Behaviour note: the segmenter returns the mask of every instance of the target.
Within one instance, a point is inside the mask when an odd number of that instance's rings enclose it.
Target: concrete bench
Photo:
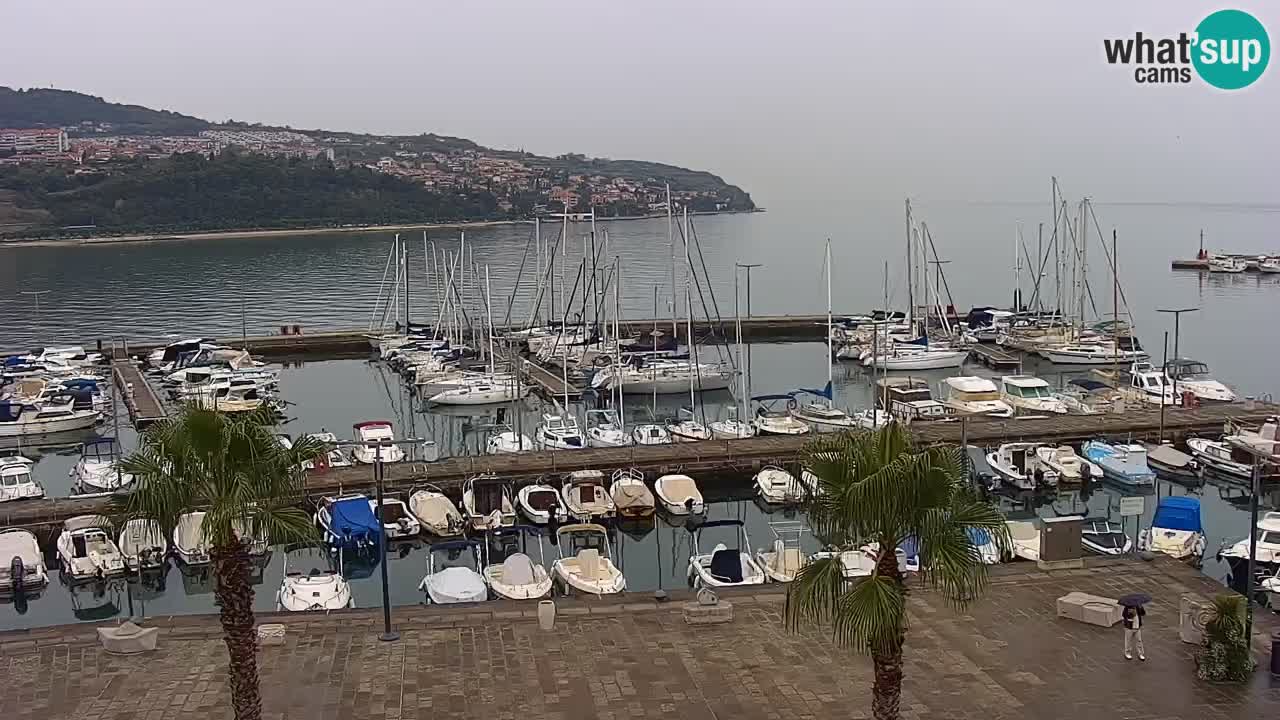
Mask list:
[[[1123,608],[1113,599],[1080,592],[1072,592],[1057,599],[1057,616],[1103,627],[1111,627],[1122,620]]]

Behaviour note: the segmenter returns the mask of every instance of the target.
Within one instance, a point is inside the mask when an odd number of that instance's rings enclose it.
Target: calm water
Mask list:
[[[113,337],[160,338],[166,335],[264,333],[295,322],[309,329],[365,327],[370,320],[390,245],[388,233],[52,248],[0,248],[0,348]],[[1280,278],[1170,272],[1169,259],[1194,255],[1202,226],[1210,249],[1267,252],[1276,250],[1274,212],[1162,206],[1099,206],[1095,208],[1104,228],[1120,230],[1120,276],[1143,342],[1157,354],[1168,320],[1154,311],[1160,307],[1200,307],[1200,312],[1183,317],[1182,353],[1209,362],[1219,377],[1244,393],[1260,396],[1277,392],[1272,359],[1280,354],[1280,337],[1261,323],[1280,295]],[[733,262],[764,264],[752,276],[752,310],[758,314],[821,312],[825,306],[821,245],[830,236],[834,254],[834,303],[838,313],[882,306],[884,263],[889,262],[891,304],[906,304],[901,266],[903,225],[901,207],[877,207],[801,216],[777,213],[699,218],[697,232],[722,312],[732,314]],[[328,429],[348,437],[352,422],[381,417],[392,419],[403,434],[435,439],[447,454],[482,448],[497,411],[480,415],[430,414],[415,409],[396,376],[363,360],[309,362],[284,369],[281,392],[292,404],[286,431],[293,434]],[[1007,304],[1012,290],[1011,255],[1018,220],[1034,255],[1036,226],[1048,212],[1034,205],[960,205],[916,200],[916,216],[929,221],[956,305]],[[659,315],[669,315],[670,261],[664,220],[600,224],[610,235],[609,253],[622,257],[625,314],[634,318],[654,314],[654,286],[659,287]],[[641,538],[615,533],[612,538],[632,590],[683,586],[689,547],[688,532],[660,524]],[[71,592],[57,582],[24,609],[0,600],[0,628],[28,627],[123,614],[129,595],[123,582]],[[824,344],[758,345],[753,352],[753,388],[758,394],[821,384],[827,374]],[[515,225],[466,234],[477,264],[490,266],[495,305],[502,314],[533,228]],[[207,612],[214,609],[208,577],[188,577],[171,567],[163,587],[136,588],[149,614]],[[1223,539],[1247,533],[1247,500],[1238,489],[1210,484],[1201,489],[1210,554]],[[1051,499],[1004,500],[1010,513],[1116,515],[1119,492],[1103,486],[1086,497],[1068,490]],[[771,543],[768,516],[740,489],[712,488],[711,517],[743,517],[756,548]],[[388,561],[396,603],[417,603],[426,561],[423,547],[403,546]],[[77,449],[25,451],[39,459],[36,472],[52,496],[67,494]],[[866,406],[870,380],[853,366],[835,368],[839,404]],[[418,236],[412,247],[415,320],[432,318]],[[667,395],[655,407],[637,398],[625,408],[630,422],[674,414],[688,399]],[[376,568],[348,566],[359,606],[377,605],[379,594]],[[283,554],[275,551],[263,569],[256,605],[271,609],[283,568]],[[573,288],[573,265],[582,254],[581,225],[571,227],[565,288]],[[1098,311],[1110,313],[1109,279],[1099,263],[1096,274]],[[1026,368],[1056,382],[1077,371],[1045,364]],[[707,398],[705,414],[719,416],[733,399],[727,393]],[[521,413],[529,433],[541,410],[530,400]],[[457,236],[433,235],[438,250],[458,248]],[[1162,483],[1152,494],[1186,494],[1184,487]],[[320,564],[318,557],[291,559],[293,568]],[[1205,572],[1221,579],[1226,570],[1210,560]],[[127,449],[137,441],[125,427],[119,432]],[[926,373],[935,383],[948,373]],[[522,319],[523,295],[513,318]]]

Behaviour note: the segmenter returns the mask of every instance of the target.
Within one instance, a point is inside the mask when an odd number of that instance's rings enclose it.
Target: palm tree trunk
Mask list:
[[[211,553],[216,575],[215,594],[229,657],[228,675],[235,720],[261,720],[261,700],[256,659],[257,641],[253,603],[254,592],[250,579],[250,560],[246,547],[243,543],[214,547]]]
[[[903,676],[903,647],[905,640],[904,629],[900,626],[893,630],[882,646],[872,646],[872,656],[874,673],[873,688],[873,717],[877,720],[898,720]],[[903,580],[895,552],[884,552],[877,562],[877,573],[892,580],[902,586]]]

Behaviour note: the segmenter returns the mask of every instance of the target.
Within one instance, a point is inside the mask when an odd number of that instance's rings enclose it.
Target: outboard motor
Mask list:
[[[14,556],[11,561],[10,570],[12,581],[12,590],[16,597],[23,594],[25,583],[25,567],[22,558],[18,556]]]

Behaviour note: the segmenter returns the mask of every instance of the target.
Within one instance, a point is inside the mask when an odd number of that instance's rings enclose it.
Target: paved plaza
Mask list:
[[[662,605],[638,593],[619,600],[562,600],[555,631],[541,632],[531,604],[496,603],[452,609],[425,607],[396,609],[400,642],[380,643],[381,613],[365,609],[324,616],[271,616],[262,621],[287,623],[285,644],[260,649],[264,710],[268,718],[331,719],[483,718],[487,720],[567,720],[575,718],[795,719],[870,718],[870,660],[837,648],[821,632],[787,633],[781,623],[785,597],[780,586],[766,586],[756,593],[724,593],[736,610],[731,624],[687,626],[678,599]],[[1027,563],[1001,567],[983,601],[959,614],[930,591],[912,592],[902,709],[904,718],[972,718],[986,720],[1046,718],[1172,720],[1276,717],[1280,710],[1280,681],[1272,683],[1263,654],[1253,682],[1245,686],[1215,686],[1194,679],[1193,647],[1178,641],[1178,599],[1185,592],[1206,599],[1221,588],[1207,578],[1173,561],[1093,561],[1086,569],[1040,572]],[[0,706],[8,719],[153,720],[172,718],[230,718],[225,651],[215,616],[149,619],[163,629],[157,653],[123,658],[102,653],[90,624],[0,634]],[[1105,629],[1056,618],[1055,598],[1074,590],[1115,597],[1138,590],[1153,595],[1145,631],[1148,662],[1123,659],[1121,626]],[[1254,636],[1258,647],[1280,623],[1264,610]]]

